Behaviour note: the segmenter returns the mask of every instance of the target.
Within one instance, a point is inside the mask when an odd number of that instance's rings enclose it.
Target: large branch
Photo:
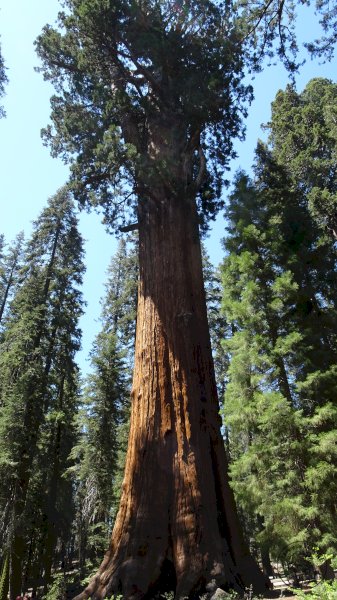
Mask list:
[[[199,191],[204,179],[206,171],[206,158],[203,149],[201,145],[200,144],[198,148],[199,162],[199,170],[196,178],[193,183],[193,187],[196,194]]]
[[[152,89],[157,95],[160,99],[162,103],[168,106],[168,102],[166,100],[164,91],[162,87],[150,71],[150,70],[140,63],[138,59],[130,47],[124,40],[123,42],[129,53],[129,60],[131,60],[137,69],[137,70],[145,79]]]
[[[198,151],[200,164],[199,165],[199,170],[195,183],[195,185],[198,192],[203,182],[206,170],[206,158],[203,150],[201,145],[200,144]]]

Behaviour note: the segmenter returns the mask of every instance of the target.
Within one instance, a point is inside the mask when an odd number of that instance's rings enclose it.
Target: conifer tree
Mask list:
[[[2,297],[4,293],[4,286],[3,282],[5,270],[4,259],[5,239],[4,235],[0,233],[0,282],[1,280],[0,289],[0,293]]]
[[[125,436],[128,432],[129,422],[129,401],[135,326],[138,279],[137,257],[134,240],[130,246],[125,239],[121,239],[116,253],[112,258],[108,271],[108,277],[102,307],[102,329],[95,341],[91,353],[91,365],[92,373],[87,377],[80,420],[80,439],[72,454],[78,459],[75,471],[77,482],[77,533],[79,550],[80,568],[84,572],[86,558],[96,563],[106,548],[116,510],[116,503],[120,496],[125,460]]]
[[[7,78],[5,65],[1,50],[1,44],[0,47],[0,98],[4,95],[5,91],[5,84],[6,84],[8,80]],[[0,118],[4,116],[5,116],[5,112],[2,106],[0,106]]]
[[[330,462],[337,413],[332,404],[337,371],[337,309],[335,296],[337,255],[309,214],[306,196],[292,182],[267,149],[260,145],[257,152],[254,183],[243,173],[238,175],[228,209],[230,224],[225,246],[228,254],[223,264],[223,306],[225,316],[233,331],[227,343],[231,359],[225,398],[225,416],[229,431],[232,481],[244,520],[248,537],[256,536],[260,546],[260,554],[268,571],[268,554],[271,548],[275,556],[285,546],[294,542],[312,549],[317,543],[324,550],[335,547],[336,520],[333,507],[336,490]],[[318,494],[320,484],[324,492]]]
[[[72,482],[68,473],[70,462],[70,455],[76,440],[75,415],[77,414],[79,399],[77,375],[77,367],[69,361],[67,365],[60,363],[56,372],[59,378],[57,394],[53,405],[47,415],[41,443],[42,451],[37,462],[37,466],[45,476],[42,499],[42,535],[41,545],[43,549],[41,560],[45,591],[50,582],[52,566],[57,564],[57,557],[62,564],[66,561],[66,548],[71,536],[71,528],[75,513]],[[69,348],[63,347],[63,356],[59,358],[64,360],[64,355]],[[56,545],[62,550],[56,555]],[[49,459],[48,465],[43,461]]]
[[[52,99],[52,124],[44,132],[54,154],[61,154],[71,161],[71,186],[82,205],[102,205],[106,221],[117,228],[120,220],[136,220],[139,233],[139,289],[130,433],[122,498],[109,549],[100,568],[81,598],[95,595],[98,599],[121,590],[126,600],[171,587],[179,598],[204,590],[207,585],[241,588],[251,584],[262,591],[266,584],[250,555],[242,536],[227,474],[207,320],[198,225],[204,227],[222,206],[221,187],[233,149],[232,140],[242,132],[241,118],[252,89],[242,84],[246,66],[260,67],[263,56],[271,51],[276,35],[280,35],[279,53],[294,70],[294,60],[288,60],[286,49],[295,49],[292,22],[294,3],[274,1],[241,2],[239,6],[196,0],[179,7],[174,2],[90,0],[66,0],[66,10],[59,15],[58,28],[46,27],[36,44],[46,78],[53,82],[59,94]],[[320,13],[326,15],[330,7],[324,2],[319,5]]]
[[[3,254],[5,243],[5,241],[4,234],[0,234],[0,259],[2,262],[3,258]]]
[[[77,223],[72,204],[67,191],[62,189],[50,200],[48,205],[34,225],[34,231],[27,247],[22,281],[11,304],[2,338],[1,355],[0,471],[3,484],[1,491],[1,507],[6,529],[3,533],[4,546],[10,549],[10,599],[20,594],[26,529],[25,511],[29,496],[29,488],[45,430],[49,428],[49,434],[53,440],[49,453],[50,485],[55,490],[61,476],[59,469],[59,453],[68,451],[58,448],[64,415],[70,408],[65,407],[65,390],[74,377],[75,366],[74,355],[79,347],[78,319],[82,311],[79,287],[83,270],[81,239],[77,230]],[[57,493],[54,497],[50,496],[48,501],[57,502]]]
[[[121,354],[117,349],[117,339],[114,333],[101,332],[97,337],[91,355],[92,374],[89,375],[85,386],[81,421],[82,431],[79,442],[73,453],[79,463],[76,474],[78,482],[77,497],[77,531],[81,571],[85,566],[85,560],[89,558],[95,565],[107,545],[112,525],[112,511],[114,488],[114,476],[116,471],[118,444],[117,438],[119,425],[123,422],[128,390],[125,379],[125,366]]]
[[[210,259],[204,244],[202,244],[203,277],[204,279],[208,319],[214,364],[216,382],[220,401],[223,399],[225,388],[226,373],[228,365],[228,357],[222,343],[227,327],[226,322],[221,310],[221,298],[222,294],[221,285],[221,273],[219,269],[214,267]]]
[[[277,161],[284,166],[292,180],[294,186],[298,186],[306,192],[309,210],[319,225],[329,231],[333,238],[337,240],[337,128],[336,124],[337,102],[337,84],[327,79],[317,78],[310,81],[300,94],[293,86],[289,86],[283,91],[279,91],[272,105],[272,118],[268,125],[270,132],[270,141],[277,157]]]
[[[131,371],[133,367],[134,353],[134,346],[136,327],[137,300],[138,286],[138,239],[134,236],[129,239],[124,237],[119,240],[117,251],[113,257],[108,269],[108,277],[105,289],[105,296],[102,303],[102,318],[103,330],[106,332],[112,332],[117,336],[119,345],[125,354],[126,361]]]
[[[138,261],[138,236],[134,234],[121,239],[116,253],[112,259],[108,271],[108,278],[105,298],[103,302],[102,315],[104,331],[113,332],[117,337],[117,346],[125,363],[125,382],[127,386],[127,397],[124,407],[122,418],[118,426],[117,437],[116,469],[114,475],[114,480],[112,513],[113,521],[115,520],[120,500],[124,475],[126,454],[130,423],[130,397],[134,359],[134,348],[136,332],[137,303],[139,274]]]
[[[18,281],[19,272],[20,272],[23,249],[24,235],[21,231],[18,235],[12,245],[10,246],[5,254],[1,256],[0,277],[0,325],[4,318],[6,308],[15,290],[15,286]]]

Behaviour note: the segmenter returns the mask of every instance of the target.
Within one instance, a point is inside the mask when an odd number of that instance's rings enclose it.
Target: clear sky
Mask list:
[[[58,0],[0,0],[0,28],[2,51],[8,71],[9,82],[3,102],[8,116],[0,121],[0,176],[1,180],[0,197],[1,212],[0,233],[4,233],[6,240],[10,242],[21,229],[29,236],[32,220],[38,216],[47,201],[67,179],[67,168],[60,160],[51,158],[48,149],[43,146],[40,137],[40,130],[49,122],[49,99],[54,90],[33,68],[39,64],[32,44],[45,23],[54,23],[59,7]],[[97,214],[82,214],[80,218],[80,230],[86,241],[86,260],[87,268],[83,291],[87,306],[81,325],[83,332],[83,349],[79,357],[80,366],[86,370],[86,361],[93,339],[99,328],[97,321],[100,313],[99,299],[102,295],[107,266],[116,248],[116,240],[106,233]],[[264,136],[259,125],[268,121],[270,114],[270,104],[278,90],[286,86],[289,77],[282,66],[274,66],[257,75],[254,82],[255,98],[249,112],[246,141],[235,144],[239,157],[233,164],[233,173],[239,166],[249,171],[252,163],[257,139]],[[325,77],[337,81],[337,59],[324,65],[309,59],[296,80],[299,92],[312,77]],[[206,244],[212,260],[216,265],[222,258],[220,241],[224,234],[224,223],[220,215]],[[303,6],[298,24],[299,39],[313,39],[317,33],[317,18]]]

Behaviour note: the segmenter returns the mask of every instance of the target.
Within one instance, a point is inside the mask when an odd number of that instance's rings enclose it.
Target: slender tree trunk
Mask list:
[[[330,560],[325,560],[323,564],[320,565],[318,569],[321,577],[324,580],[334,581],[335,579],[335,575],[334,570],[331,564]]]
[[[251,583],[260,591],[265,588],[265,583],[243,540],[228,479],[225,452],[220,430],[220,420],[207,320],[196,209],[194,202],[168,197],[163,196],[142,203],[139,213],[140,257],[140,278],[130,434],[121,502],[112,536],[111,544],[98,573],[78,599],[87,597],[100,598],[120,591],[125,599],[147,598],[158,590],[176,590],[176,598],[190,596],[210,584],[233,587],[239,590]]]
[[[52,469],[51,478],[48,487],[48,492],[46,514],[46,533],[45,550],[43,560],[44,569],[45,573],[44,578],[44,592],[46,593],[51,580],[51,575],[55,549],[57,542],[57,501],[59,497],[58,488],[60,482],[61,472],[61,467],[60,463],[61,457],[61,451],[63,428],[62,423],[60,420],[56,425],[56,429],[53,437],[52,460]],[[63,408],[65,379],[65,375],[63,372],[58,395],[58,410],[62,412]]]
[[[260,554],[263,572],[266,577],[273,577],[274,575],[273,568],[271,563],[270,552],[270,545],[265,539],[260,545]],[[265,531],[264,520],[261,514],[257,514],[257,524],[259,529],[261,533]]]
[[[78,550],[78,560],[80,577],[83,578],[85,571],[85,563],[87,555],[87,531],[88,527],[87,522],[80,517],[79,533]]]
[[[7,600],[8,591],[9,587],[9,554],[10,553],[6,552],[3,562],[1,571],[0,580],[0,600]]]
[[[23,232],[17,236],[15,247],[14,245],[11,255],[11,260],[10,264],[9,273],[4,275],[7,281],[6,286],[2,300],[0,308],[0,324],[2,320],[4,315],[4,314],[10,291],[12,286],[15,282],[16,277],[15,276],[16,272],[18,269],[21,252],[23,241]]]
[[[0,308],[0,323],[1,323],[6,305],[9,293],[13,280],[14,269],[15,267],[13,266],[10,273],[9,277],[4,294],[4,295]]]
[[[44,593],[47,593],[47,589],[51,581],[51,575],[55,549],[57,541],[57,511],[56,507],[58,496],[58,487],[60,476],[60,457],[61,435],[62,426],[59,422],[56,427],[54,446],[54,452],[52,473],[48,488],[48,494],[46,511],[45,515],[46,525],[46,530],[43,559],[44,575]]]
[[[23,588],[24,590],[28,590],[32,582],[31,572],[32,566],[33,556],[36,545],[35,529],[34,529],[31,534],[29,544],[29,548],[26,562],[23,577],[22,579],[23,583]]]
[[[11,541],[10,560],[11,565],[10,572],[10,600],[15,600],[16,597],[21,594],[22,578],[22,563],[25,547],[22,531],[24,526],[22,521],[29,484],[34,455],[38,438],[38,434],[40,423],[40,413],[37,418],[36,411],[38,410],[32,406],[35,397],[32,381],[31,389],[28,393],[24,420],[24,432],[21,440],[21,448],[17,473],[17,479],[15,483],[15,490],[13,504],[13,533]],[[38,381],[36,387],[38,386]]]
[[[270,558],[269,550],[270,549],[264,546],[261,546],[260,550],[261,554],[261,559],[263,571],[266,577],[273,577],[274,575],[273,569]]]

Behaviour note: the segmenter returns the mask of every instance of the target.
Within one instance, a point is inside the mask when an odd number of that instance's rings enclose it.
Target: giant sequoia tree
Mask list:
[[[284,2],[257,2],[239,13],[228,3],[194,0],[186,3],[149,0],[65,0],[57,30],[47,25],[37,43],[45,77],[53,82],[58,94],[52,98],[52,122],[44,132],[54,155],[60,154],[71,161],[73,190],[80,203],[103,206],[106,221],[115,225],[131,216],[139,228],[139,290],[130,436],[121,502],[110,545],[100,569],[81,597],[101,598],[120,589],[124,598],[142,598],[158,589],[175,588],[177,598],[190,595],[210,584],[240,588],[251,583],[260,590],[265,586],[242,537],[227,476],[206,313],[198,224],[206,225],[221,206],[220,195],[222,177],[232,153],[232,138],[240,134],[243,108],[252,91],[242,85],[244,62],[250,48],[253,64],[257,65],[262,51],[273,43],[275,23],[281,35],[280,55],[284,56],[289,31],[282,21]]]

